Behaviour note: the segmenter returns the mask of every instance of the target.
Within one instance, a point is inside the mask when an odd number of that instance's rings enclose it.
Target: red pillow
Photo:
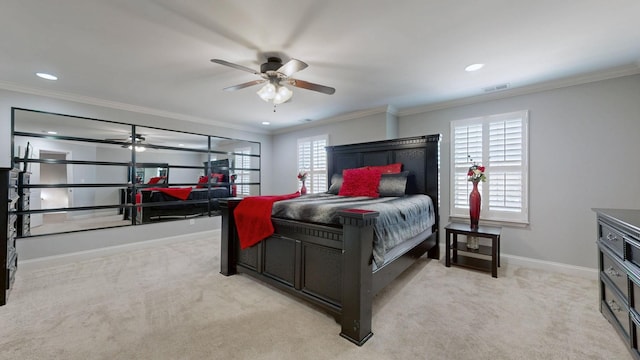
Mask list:
[[[217,179],[217,181],[215,182],[222,183],[224,180],[224,174],[218,173],[212,173],[211,176],[212,179]]]
[[[384,174],[397,173],[401,173],[402,163],[395,163],[393,164],[386,165],[380,166],[368,166],[369,169],[378,169]]]
[[[364,169],[347,169],[343,170],[343,182],[338,194],[342,196],[356,196],[379,197],[378,188],[382,172],[376,168],[366,168]]]
[[[200,176],[198,180],[198,184],[206,184],[208,181],[208,177],[206,176]],[[206,186],[201,185],[197,185],[197,188],[203,188]]]

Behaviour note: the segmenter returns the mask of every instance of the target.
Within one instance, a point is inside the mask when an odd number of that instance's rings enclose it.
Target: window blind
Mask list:
[[[455,121],[451,123],[451,157],[452,169],[451,178],[452,186],[450,215],[454,217],[468,217],[469,195],[473,184],[467,180],[467,173],[472,161],[485,166],[487,181],[478,185],[482,196],[481,220],[489,220],[528,223],[528,160],[527,143],[528,111],[519,111],[511,113],[494,115]]]
[[[235,183],[237,183],[237,195],[250,195],[250,190],[249,185],[246,184],[250,182],[250,170],[249,172],[251,162],[250,156],[246,156],[250,153],[250,148],[239,148],[234,150],[235,155],[234,158],[235,165],[234,165],[237,177]]]
[[[298,140],[298,173],[307,173],[307,179],[305,183],[308,193],[317,193],[326,192],[328,188],[327,177],[327,161],[325,148],[328,144],[327,135],[323,135],[314,137],[304,138]],[[302,186],[301,182],[299,182],[298,189]]]

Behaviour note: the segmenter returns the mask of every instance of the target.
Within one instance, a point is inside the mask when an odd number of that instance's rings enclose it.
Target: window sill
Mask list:
[[[480,225],[495,226],[500,226],[516,228],[529,228],[529,223],[516,222],[510,221],[486,220],[481,218],[479,222]],[[469,217],[449,216],[449,221],[452,222],[466,223],[470,222]]]

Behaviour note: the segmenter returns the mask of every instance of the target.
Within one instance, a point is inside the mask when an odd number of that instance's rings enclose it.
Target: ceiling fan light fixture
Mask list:
[[[269,83],[265,85],[257,92],[257,93],[260,98],[267,102],[268,102],[273,99],[276,95],[277,91],[276,87],[273,83]]]
[[[146,150],[147,149],[143,146],[138,146],[136,144],[135,148],[135,151],[138,152],[142,152]],[[133,149],[133,147],[134,146],[130,145],[129,144],[128,149]]]
[[[284,86],[280,86],[277,91],[275,96],[273,99],[273,103],[276,105],[284,103],[291,99],[293,93],[291,90]]]

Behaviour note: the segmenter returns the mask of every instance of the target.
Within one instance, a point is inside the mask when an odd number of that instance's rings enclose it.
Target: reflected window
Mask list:
[[[248,156],[251,152],[251,148],[238,148],[234,150],[235,154],[235,173],[237,177],[236,181],[237,185],[237,191],[238,195],[250,195],[250,186],[247,184],[251,182],[249,169],[251,165],[250,157]]]

